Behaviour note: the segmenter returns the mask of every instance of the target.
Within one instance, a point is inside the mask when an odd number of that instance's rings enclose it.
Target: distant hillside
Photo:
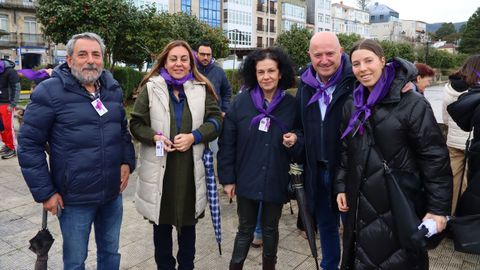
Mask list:
[[[427,32],[436,32],[441,26],[444,22],[440,22],[440,23],[427,24],[426,27]],[[467,22],[456,22],[458,23],[454,23],[457,32],[458,32],[462,25],[466,23]]]

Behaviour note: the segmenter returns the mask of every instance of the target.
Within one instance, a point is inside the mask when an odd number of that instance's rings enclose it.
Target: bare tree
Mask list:
[[[360,9],[365,11],[370,2],[370,0],[357,0],[356,3],[357,1],[357,5]]]

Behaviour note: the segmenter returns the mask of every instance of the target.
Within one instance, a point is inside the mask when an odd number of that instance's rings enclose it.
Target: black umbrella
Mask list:
[[[29,249],[37,255],[37,259],[35,263],[35,270],[43,270],[47,269],[48,253],[54,241],[53,237],[47,228],[47,211],[43,208],[42,224],[42,228],[37,234],[37,235],[30,240],[30,245]]]
[[[316,243],[314,224],[312,218],[309,213],[307,204],[305,191],[304,187],[303,170],[303,166],[296,163],[292,163],[294,164],[290,164],[290,169],[289,173],[291,177],[291,185],[295,193],[296,198],[299,210],[299,213],[303,223],[312,255],[315,260],[316,269],[319,270],[318,257]]]

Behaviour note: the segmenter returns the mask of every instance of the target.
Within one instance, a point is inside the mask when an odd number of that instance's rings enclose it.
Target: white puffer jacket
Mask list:
[[[465,144],[468,137],[468,132],[465,132],[461,129],[458,126],[450,116],[446,109],[449,104],[457,100],[460,95],[467,91],[459,92],[452,88],[451,83],[446,83],[444,91],[443,114],[443,119],[444,123],[448,125],[447,146],[463,150],[465,149]]]
[[[156,151],[154,146],[148,146],[141,143],[139,154],[138,178],[135,197],[135,204],[137,211],[149,220],[158,225],[163,187],[163,181],[168,153],[161,157],[156,157]],[[165,137],[170,137],[170,119],[169,98],[168,88],[164,79],[160,76],[153,76],[147,83],[147,88],[149,101],[151,125],[152,129],[157,130],[163,130]],[[196,81],[186,81],[183,86],[192,117],[192,124],[193,130],[203,124],[204,118],[206,91],[204,84]],[[192,145],[193,151],[194,169],[196,201],[195,206],[195,218],[205,211],[207,203],[207,194],[205,178],[205,170],[202,159],[204,144]]]

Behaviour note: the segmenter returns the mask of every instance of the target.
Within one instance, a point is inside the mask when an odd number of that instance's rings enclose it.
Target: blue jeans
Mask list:
[[[329,198],[331,182],[330,184],[328,171],[319,169],[318,172],[319,179],[317,204],[315,208],[315,218],[318,229],[320,235],[320,239],[322,255],[321,267],[326,270],[337,270],[340,260],[340,248],[339,225],[339,215],[333,211],[330,196]]]
[[[63,239],[63,252],[64,270],[70,270],[85,269],[85,261],[87,257],[89,237],[91,230],[92,224],[94,225],[95,235],[95,239],[97,247],[97,270],[115,269],[119,269],[121,256],[118,252],[123,209],[122,198],[120,194],[118,197],[101,205],[66,205],[59,220]]]
[[[262,202],[260,202],[259,205],[259,209],[257,217],[257,221],[254,233],[254,237],[257,239],[262,239],[262,226],[261,222],[262,208]]]

